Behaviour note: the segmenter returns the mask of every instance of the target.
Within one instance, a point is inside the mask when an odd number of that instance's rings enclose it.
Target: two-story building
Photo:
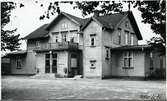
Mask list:
[[[132,12],[125,12],[102,16],[97,15],[90,18],[84,19],[73,16],[62,11],[51,23],[45,24],[34,31],[24,38],[27,42],[27,50],[25,51],[10,53],[11,59],[11,74],[44,74],[48,73],[60,75],[62,77],[73,77],[76,75],[83,75],[84,78],[99,78],[101,79],[107,77],[144,77],[149,76],[151,72],[157,68],[165,68],[165,61],[160,57],[152,51],[152,47],[148,45],[138,45],[138,40],[142,40],[142,37]]]

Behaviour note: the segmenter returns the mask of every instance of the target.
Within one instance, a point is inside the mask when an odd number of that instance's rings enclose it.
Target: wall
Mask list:
[[[132,28],[133,24],[132,26],[131,23],[127,16],[123,18],[120,22],[121,23],[118,23],[116,27],[115,28],[115,29],[111,35],[112,39],[111,38],[112,42],[111,40],[112,44],[112,46],[119,46],[118,41],[118,28],[122,29],[121,30],[121,45],[120,43],[121,47],[123,45],[125,45],[125,31],[129,31],[129,33],[134,33],[133,37],[134,37],[133,41],[135,46],[136,45],[138,44],[138,40],[136,35],[135,34],[133,27]],[[129,23],[129,27],[127,27],[129,28],[125,27],[125,23],[128,22]]]
[[[144,62],[144,58],[145,60],[144,56],[144,52],[140,51],[133,51],[133,58],[134,56],[133,61],[133,65],[134,69],[124,69],[122,68],[124,65],[124,63],[123,54],[124,56],[123,52],[119,51],[121,52],[115,52],[111,55],[113,56],[112,59],[112,75],[115,76],[133,76],[142,77],[146,76],[144,74],[144,65],[145,67]]]
[[[27,49],[29,52],[33,52],[32,49],[33,51],[36,47],[36,42],[39,41],[40,42],[40,46],[41,46],[45,47],[48,42],[48,38],[44,39],[29,39],[27,42]]]
[[[39,73],[45,73],[45,54],[47,53],[37,53],[36,56],[36,68],[40,69],[39,70]]]
[[[36,61],[35,54],[32,52],[27,52],[27,55],[22,55],[24,56],[21,55],[16,55],[11,57],[11,74],[35,74],[36,72],[35,61],[36,63],[35,59]],[[17,69],[16,61],[18,57],[19,56],[21,56],[22,64],[22,65],[21,69]]]
[[[70,54],[66,51],[61,51],[63,52],[57,52],[57,74],[60,74],[62,76],[68,75],[64,73],[64,68],[68,68],[68,54]]]
[[[151,69],[150,64],[150,51],[146,51],[145,54],[145,75],[146,77],[150,75],[150,67]]]
[[[64,51],[60,51],[62,52],[54,52],[52,53],[57,53],[57,74],[59,74],[63,76],[65,75],[64,71],[65,70],[63,69],[68,67],[68,52]],[[44,52],[42,53],[37,53],[36,57],[37,55],[37,60],[36,65],[38,69],[39,67],[39,72],[41,73],[45,73],[45,54],[49,54],[49,52]]]
[[[130,19],[129,21],[128,17],[124,17],[126,18],[123,18],[113,31],[112,30],[108,30],[104,29],[103,31],[102,40],[102,46],[103,44],[102,49],[102,68],[103,66],[102,71],[103,77],[107,76],[111,76],[112,74],[112,65],[111,60],[112,62],[111,58],[108,60],[105,59],[106,55],[106,51],[107,47],[106,49],[105,46],[112,47],[116,47],[125,45],[125,30],[131,32],[129,33],[133,33],[135,32],[134,31],[131,24]],[[121,28],[121,42],[122,43],[118,44],[118,35],[119,31],[118,28]],[[137,46],[138,42],[136,35],[134,34],[134,38],[133,40],[135,46],[136,44]],[[129,28],[125,27],[125,22],[128,22],[129,23],[129,27],[127,27]],[[132,72],[132,70],[128,71],[131,72]],[[117,62],[116,60],[115,62]],[[122,75],[124,75],[123,73]]]
[[[112,36],[113,32],[114,31],[108,31],[110,30],[106,31],[108,30],[103,30],[103,31],[102,35],[103,33],[102,38],[102,46],[103,44],[102,49],[102,77],[112,76],[110,75],[112,75],[112,71],[111,58],[110,49],[109,52],[109,59],[106,59],[106,50],[110,48],[106,48],[105,46],[111,47],[113,44]]]
[[[54,26],[50,29],[50,33],[49,34],[51,37],[49,41],[52,42],[54,42],[55,34],[52,34],[53,31],[54,33],[58,34],[58,36],[59,40],[57,41],[61,42],[62,36],[60,32],[64,31],[62,32],[66,31],[67,35],[67,41],[70,41],[70,37],[76,37],[74,38],[74,42],[80,43],[79,42],[79,38],[80,36],[78,34],[79,29],[79,25],[78,25],[66,17],[62,16],[59,20],[59,21],[56,22]],[[67,26],[67,28],[63,28],[62,25],[63,24],[65,23]]]
[[[83,63],[84,73],[84,77],[97,78],[101,78],[102,74],[102,44],[101,40],[102,36],[102,29],[100,25],[94,21],[93,21],[85,28],[84,33],[84,43],[83,58]],[[91,47],[90,34],[96,34],[95,39],[95,47]],[[90,61],[92,60],[96,60],[95,65],[96,68],[94,69],[90,69],[91,66]]]

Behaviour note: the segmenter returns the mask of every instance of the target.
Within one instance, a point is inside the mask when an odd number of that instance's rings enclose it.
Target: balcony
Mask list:
[[[56,43],[51,43],[43,44],[39,46],[35,47],[35,49],[33,50],[38,51],[42,51],[55,50],[69,50],[67,49],[71,50],[75,50],[78,49],[78,43],[64,42],[58,42]]]

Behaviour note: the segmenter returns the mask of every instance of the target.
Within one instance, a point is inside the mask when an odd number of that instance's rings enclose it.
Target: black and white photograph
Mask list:
[[[77,101],[81,100],[88,101],[93,101],[95,100],[104,101],[166,101],[166,0],[154,0],[150,1],[146,0],[127,0],[93,1],[75,1],[37,0],[2,0],[0,8],[1,14],[1,101],[53,101],[57,100],[68,101]]]

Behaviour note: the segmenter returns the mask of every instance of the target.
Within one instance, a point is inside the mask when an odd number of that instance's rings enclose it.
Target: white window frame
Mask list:
[[[129,32],[125,31],[125,45],[128,45],[128,36]]]
[[[118,29],[118,43],[120,46],[121,42],[121,29]]]
[[[110,49],[108,48],[106,48],[106,54],[105,59],[108,60],[110,59]]]
[[[130,39],[130,44],[133,45],[134,45],[134,35],[132,33]]]
[[[92,47],[96,46],[95,39],[96,41],[96,34],[90,34],[90,46],[92,46]],[[91,43],[93,42],[93,44]],[[93,41],[92,40],[93,38]]]
[[[134,65],[133,60],[134,56],[133,55],[133,51],[127,51],[125,52],[124,53],[124,66],[122,67],[128,68],[132,68]],[[127,62],[128,66],[126,66],[125,59],[127,59],[127,61],[128,63]]]
[[[40,41],[36,41],[36,47],[40,47]]]
[[[68,28],[68,24],[64,22],[63,24],[62,22],[61,28],[63,29],[67,29]]]
[[[95,46],[95,37],[91,37],[91,46]]]

